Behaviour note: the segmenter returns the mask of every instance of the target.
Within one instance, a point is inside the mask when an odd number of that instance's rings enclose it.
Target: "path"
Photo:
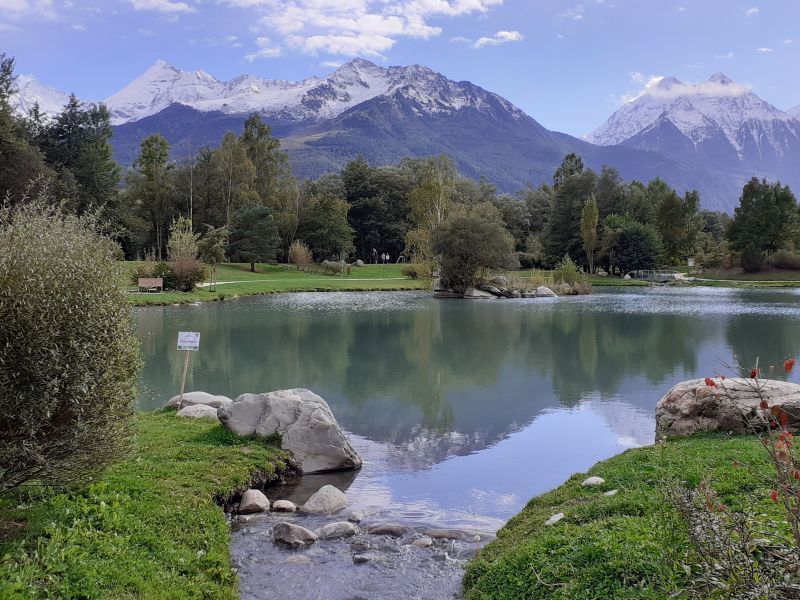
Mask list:
[[[298,281],[302,282],[311,281],[323,281],[327,282],[336,281],[340,281],[344,282],[351,281],[388,281],[407,280],[407,277],[394,277],[390,278],[305,278]],[[236,284],[251,283],[274,282],[278,282],[295,283],[284,278],[280,279],[256,279],[233,281],[223,281],[215,282],[214,285]],[[202,288],[209,287],[213,284],[209,283],[201,283],[196,286]]]

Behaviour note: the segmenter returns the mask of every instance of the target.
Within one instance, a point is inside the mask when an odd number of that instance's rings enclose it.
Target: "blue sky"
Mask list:
[[[685,81],[701,81],[720,70],[782,109],[800,104],[800,1],[789,0],[455,0],[0,0],[0,50],[16,57],[18,74],[32,74],[47,84],[92,99],[109,97],[160,57],[185,70],[202,69],[223,80],[246,72],[269,78],[297,79],[325,74],[355,55],[386,65],[422,63],[456,80],[468,80],[506,97],[549,128],[581,136],[602,123],[626,96],[636,92],[650,76],[673,75]]]

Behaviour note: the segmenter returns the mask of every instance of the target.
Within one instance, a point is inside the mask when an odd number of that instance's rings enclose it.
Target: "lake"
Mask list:
[[[654,440],[654,409],[660,397],[677,381],[723,373],[736,356],[749,365],[758,357],[765,371],[796,351],[800,332],[800,294],[792,290],[665,288],[601,289],[591,296],[550,299],[476,301],[432,299],[428,293],[308,293],[267,296],[197,306],[136,309],[136,322],[145,357],[139,408],[157,409],[178,392],[183,359],[175,349],[178,330],[201,331],[201,349],[193,355],[186,389],[229,395],[297,387],[310,388],[326,400],[366,463],[361,471],[334,478],[354,506],[387,519],[493,532],[535,495],[559,485],[574,472],[584,471],[597,461]],[[252,549],[240,551],[243,597],[262,597],[264,573],[248,578],[265,564],[244,564]],[[282,492],[301,501],[308,489]]]

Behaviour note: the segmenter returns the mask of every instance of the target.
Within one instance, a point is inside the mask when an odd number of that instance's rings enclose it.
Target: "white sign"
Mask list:
[[[199,351],[200,336],[200,332],[179,332],[178,336],[177,349],[180,351]]]

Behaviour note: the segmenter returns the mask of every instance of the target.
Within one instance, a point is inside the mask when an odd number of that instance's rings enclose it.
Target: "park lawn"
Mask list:
[[[560,487],[532,499],[525,508],[499,531],[497,539],[480,551],[467,568],[464,581],[466,600],[502,599],[615,600],[668,599],[674,591],[686,588],[689,579],[682,565],[698,563],[692,553],[684,525],[664,495],[662,486],[667,480],[685,481],[694,486],[707,476],[723,502],[734,510],[742,510],[750,497],[756,500],[754,511],[770,515],[778,522],[784,522],[779,509],[768,500],[769,491],[759,474],[771,472],[765,452],[757,438],[707,435],[675,440],[662,444],[628,451],[594,466],[588,473],[605,478],[605,483],[596,487],[580,486],[587,474],[576,474]],[[544,526],[545,520],[562,511],[566,517],[554,526]],[[566,431],[564,443],[579,443]],[[602,492],[618,489],[616,496],[606,497]],[[739,461],[745,467],[734,468],[734,461]]]
[[[739,269],[708,269],[699,277],[706,279],[723,281],[732,280],[742,282],[764,283],[773,282],[796,282],[796,285],[800,285],[800,271],[796,270],[768,269],[753,273],[747,273]]]
[[[219,284],[214,292],[207,287],[199,288],[193,292],[138,293],[133,290],[128,296],[131,303],[138,305],[166,304],[223,300],[239,296],[266,294],[283,292],[334,291],[378,291],[417,290],[431,289],[428,281],[408,279],[401,272],[402,265],[393,264],[381,265],[367,265],[353,268],[349,277],[317,272],[311,273],[301,272],[288,265],[256,264],[256,273],[250,272],[250,264],[222,264],[217,267],[216,279]],[[131,269],[134,263],[128,261],[125,265]]]
[[[229,527],[222,509],[214,502],[214,494],[226,496],[236,488],[247,485],[254,476],[269,481],[284,467],[284,453],[260,441],[238,438],[217,423],[207,420],[180,419],[164,411],[137,414],[137,447],[130,457],[109,468],[95,483],[73,492],[38,491],[0,498],[0,598],[163,599],[203,598],[238,599],[236,576],[231,569],[229,554]]]

